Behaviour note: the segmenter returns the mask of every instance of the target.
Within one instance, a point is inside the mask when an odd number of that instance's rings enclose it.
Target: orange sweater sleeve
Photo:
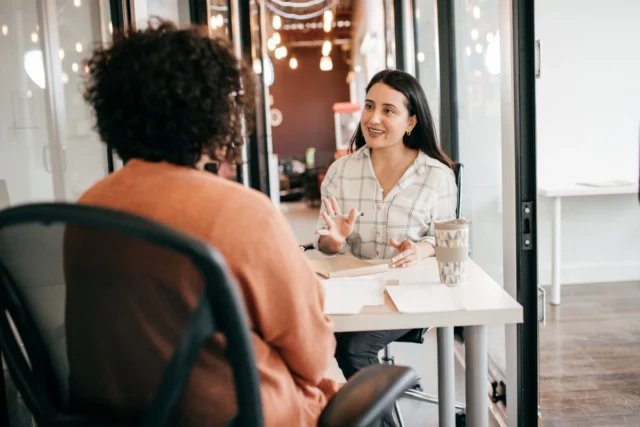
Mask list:
[[[251,217],[251,221],[239,221],[245,226],[240,230],[235,229],[236,235],[232,236],[230,230],[228,239],[234,239],[237,245],[232,256],[243,258],[234,260],[235,274],[241,282],[246,304],[256,332],[261,335],[263,340],[279,353],[294,376],[310,385],[318,385],[331,364],[335,349],[332,321],[323,314],[324,294],[322,286],[310,267],[305,255],[301,252],[290,228],[282,215],[265,196],[251,198],[251,207],[239,206],[235,208],[236,212],[244,212]],[[237,216],[234,222],[238,223]]]

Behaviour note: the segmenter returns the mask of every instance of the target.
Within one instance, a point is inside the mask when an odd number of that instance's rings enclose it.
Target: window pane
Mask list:
[[[54,199],[53,178],[51,174],[50,152],[46,112],[45,91],[46,83],[43,59],[43,33],[38,21],[38,13],[35,0],[29,1],[0,0],[0,62],[4,65],[0,67],[0,155],[0,207],[34,201],[49,201]]]

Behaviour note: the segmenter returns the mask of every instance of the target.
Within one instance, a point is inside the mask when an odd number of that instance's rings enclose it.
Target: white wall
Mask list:
[[[536,37],[541,42],[541,76],[537,81],[537,158],[538,182],[541,187],[550,182],[573,182],[587,180],[627,179],[638,181],[640,106],[640,2],[623,0],[595,1],[573,0],[537,0],[536,5]],[[582,283],[608,281],[640,280],[640,208],[636,195],[567,199],[563,201],[562,260],[561,278],[563,283]],[[539,201],[539,271],[541,284],[550,284],[551,204],[543,197]]]

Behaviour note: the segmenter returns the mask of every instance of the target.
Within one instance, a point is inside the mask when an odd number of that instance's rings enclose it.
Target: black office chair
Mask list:
[[[456,218],[460,218],[462,189],[463,163],[455,163],[453,170],[458,190],[457,195],[456,214]],[[404,393],[405,396],[413,399],[430,403],[438,404],[439,401],[437,396],[429,395],[423,392],[418,384]],[[397,340],[397,342],[404,342],[422,344],[424,341],[424,335],[432,328],[425,328],[423,329],[416,329],[412,330],[402,337]],[[393,365],[395,362],[391,354],[388,346],[385,346],[382,361],[384,363]],[[394,408],[400,427],[403,427],[404,423],[400,411],[399,406],[396,401]],[[312,243],[308,243],[300,246],[300,249],[304,252],[315,249]],[[455,328],[455,333],[463,340],[463,328]],[[459,414],[457,418],[458,424],[464,424],[464,417]],[[464,405],[460,403],[456,403],[456,408],[462,410],[466,409]]]
[[[259,427],[263,425],[259,381],[251,341],[249,325],[239,292],[220,254],[208,245],[184,234],[140,217],[95,207],[65,204],[33,204],[0,211],[0,350],[4,356],[12,378],[38,425],[42,427],[104,427],[126,424],[159,427],[179,416],[176,406],[202,347],[217,332],[226,337],[225,357],[233,371],[238,409],[233,426]],[[69,396],[74,367],[70,345],[84,345],[88,340],[105,338],[79,335],[76,329],[100,320],[101,312],[108,304],[94,304],[95,316],[73,317],[79,298],[95,298],[92,293],[79,297],[78,290],[102,289],[101,298],[106,298],[114,288],[129,289],[134,280],[144,279],[151,286],[157,286],[161,315],[171,316],[179,312],[183,318],[168,323],[175,325],[173,356],[169,355],[154,378],[161,378],[157,390],[149,390],[141,408],[135,408],[130,418],[115,418],[109,408],[95,409],[101,402],[84,402],[94,410],[78,409],[78,396]],[[409,367],[379,366],[354,377],[331,400],[319,419],[319,426],[367,426],[416,382],[416,373]],[[192,310],[175,301],[175,281],[179,277],[184,280],[185,274],[194,283],[196,307]],[[155,353],[136,357],[137,348],[126,348],[128,367],[158,357]],[[137,327],[136,322],[109,318],[108,328],[123,321],[128,329]],[[65,271],[65,263],[79,254],[83,262]],[[121,376],[115,382],[136,387],[135,380]],[[73,285],[77,267],[82,275],[81,286]],[[144,304],[129,311],[144,315]],[[133,294],[124,304],[135,304],[138,296]],[[89,394],[100,394],[102,390],[89,386]],[[122,352],[122,349],[105,348],[101,352]],[[120,338],[118,330],[108,332]],[[67,286],[75,286],[67,295]],[[112,379],[116,372],[106,377]]]

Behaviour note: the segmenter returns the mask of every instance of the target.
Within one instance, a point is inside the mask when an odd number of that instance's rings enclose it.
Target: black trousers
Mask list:
[[[368,366],[380,363],[378,354],[385,346],[407,334],[411,330],[386,330],[384,331],[374,331],[356,332],[336,333],[336,352],[335,356],[339,366],[347,380],[359,370]],[[382,415],[380,422],[379,427],[394,427],[397,425],[394,420],[391,407],[389,410]]]

